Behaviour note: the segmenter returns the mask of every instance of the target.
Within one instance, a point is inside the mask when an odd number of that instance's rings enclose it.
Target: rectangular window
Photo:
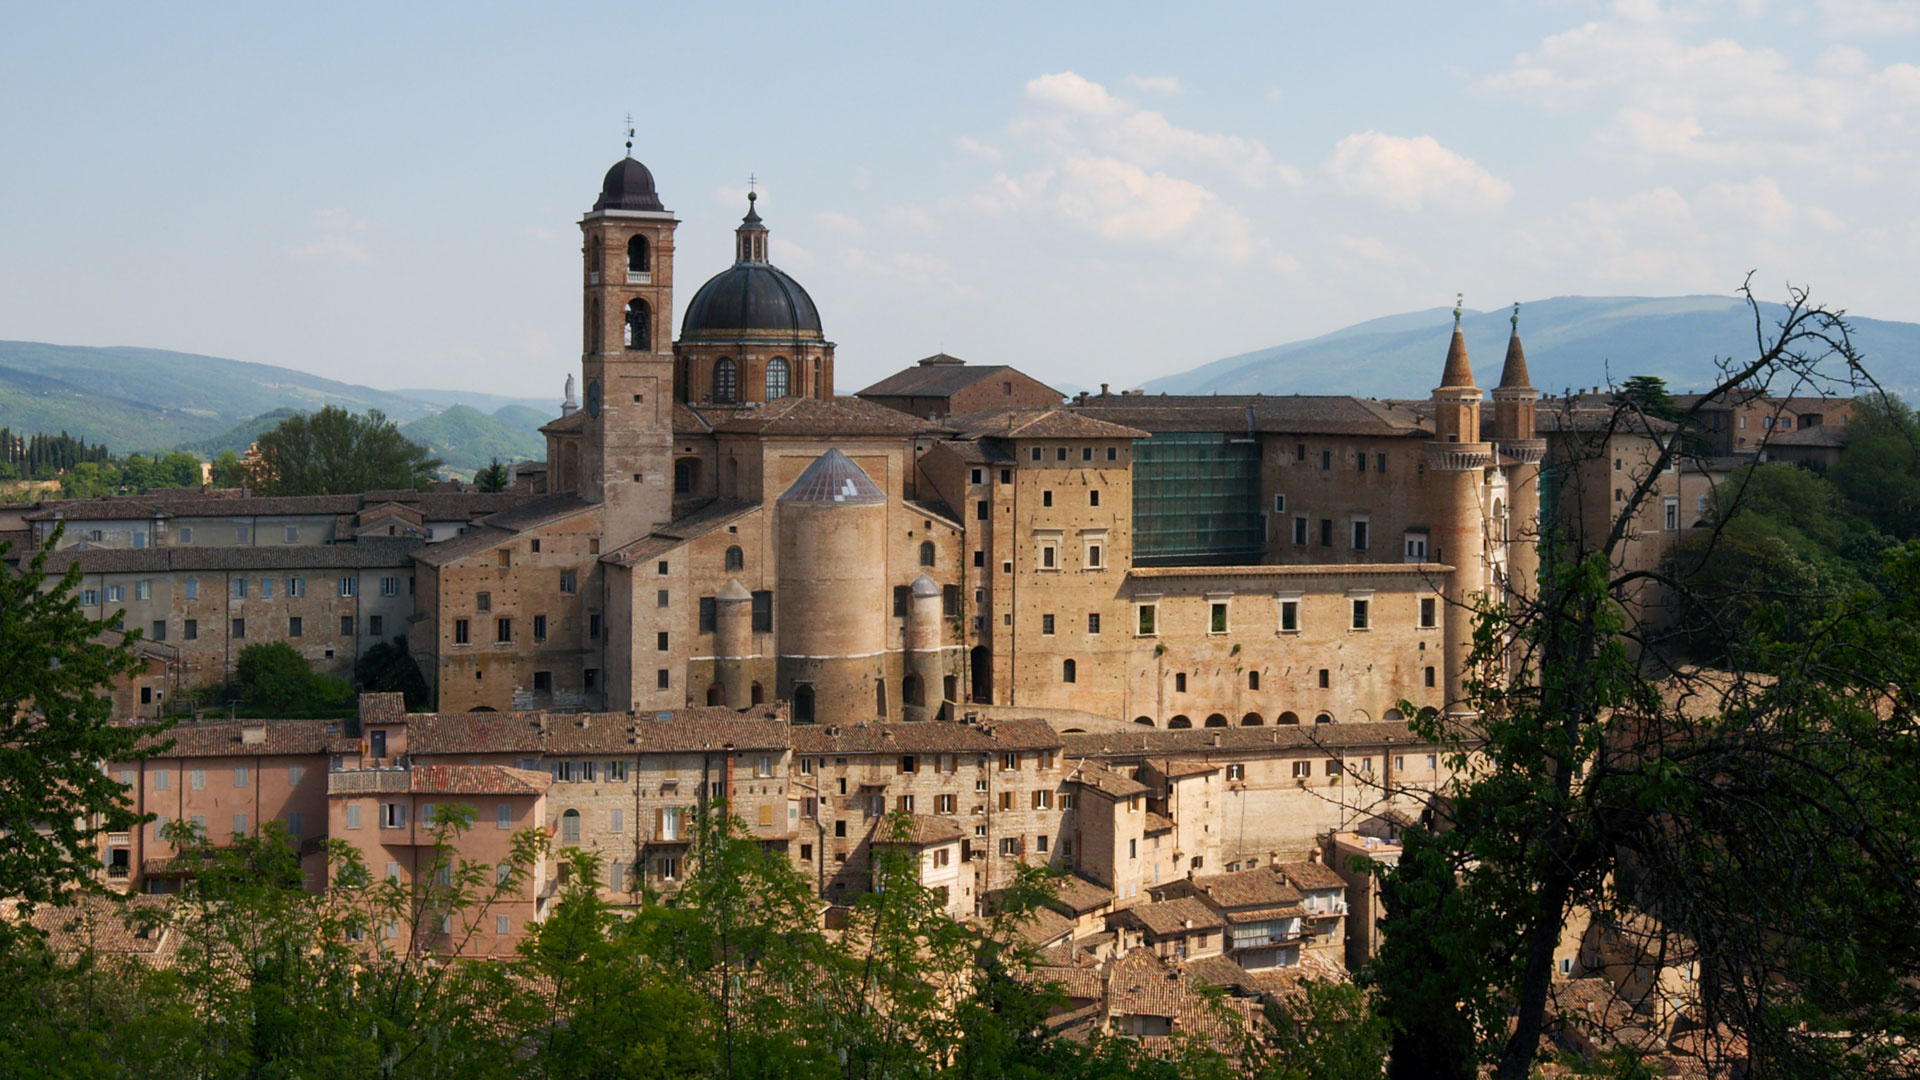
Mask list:
[[[1330,669],[1318,669],[1317,675],[1319,688],[1326,689],[1330,688]]]
[[[249,590],[248,579],[244,578],[234,578],[231,583],[232,596],[237,599],[247,597]]]
[[[117,603],[124,602],[125,591],[123,585],[110,585],[106,587],[106,599],[108,603]]]
[[[1043,541],[1039,548],[1039,568],[1043,570],[1058,570],[1058,547],[1053,541]]]
[[[1187,675],[1183,672],[1177,672],[1174,677],[1176,692],[1185,692],[1187,687]]]
[[[368,621],[369,635],[376,638],[384,637],[384,616],[378,615],[370,615]]]
[[[1296,515],[1293,519],[1293,543],[1297,546],[1306,546],[1309,542],[1310,518],[1305,515]]]
[[[290,786],[297,786],[303,781],[305,772],[305,766],[301,765],[290,765],[288,768],[288,782]]]
[[[140,601],[151,600],[152,584],[151,580],[140,580],[135,583],[135,599]]]
[[[1238,781],[1244,781],[1245,775],[1244,768],[1244,764],[1238,763],[1231,763],[1227,765],[1226,774],[1226,778],[1229,782]]]
[[[454,621],[454,644],[470,644],[470,620],[462,618]]]
[[[249,782],[249,768],[245,766],[241,766],[233,768],[233,782],[232,786],[237,789],[243,789],[247,787]]]
[[[496,619],[496,642],[504,644],[509,643],[513,640],[512,635],[512,620],[509,616]]]
[[[573,594],[577,592],[577,572],[571,570],[560,573],[560,593],[565,594]]]
[[[1352,523],[1352,545],[1355,550],[1366,550],[1369,545],[1369,522],[1365,519],[1354,519]]]
[[[1105,569],[1103,544],[1097,541],[1091,541],[1087,543],[1086,554],[1086,568],[1091,569]]]
[[[1037,809],[1052,809],[1053,791],[1037,788],[1032,794],[1032,808]]]
[[[1279,603],[1279,631],[1284,632],[1298,632],[1300,628],[1300,601],[1296,599],[1282,599]]]
[[[496,805],[496,829],[501,830],[507,830],[511,828],[512,820],[512,809],[510,804],[502,803]]]
[[[236,525],[236,544],[244,546],[251,544],[251,535],[249,525]]]
[[[895,586],[892,591],[893,611],[893,616],[897,618],[903,618],[907,616],[910,602],[911,591],[909,586]]]
[[[990,508],[988,500],[976,500],[976,520],[983,521],[989,520],[990,516]]]
[[[1297,779],[1300,778],[1306,778],[1311,776],[1311,761],[1296,761],[1292,763],[1292,776]]]
[[[288,577],[285,582],[285,595],[290,598],[298,598],[305,597],[307,593],[305,579],[301,577]]]
[[[1042,614],[1042,634],[1049,636],[1053,635],[1055,631],[1055,618],[1053,614]]]
[[[1433,628],[1437,626],[1437,598],[1431,597],[1421,597],[1419,603],[1419,627],[1424,628]]]
[[[1157,604],[1150,603],[1137,605],[1137,633],[1141,636],[1152,636],[1156,635],[1157,611]]]
[[[715,633],[717,625],[717,598],[710,596],[698,598],[698,633]]]
[[[956,812],[957,797],[953,794],[941,794],[936,796],[936,813],[951,815]]]
[[[1365,452],[1358,452],[1355,459],[1356,467],[1356,471],[1365,473],[1367,467],[1367,456]]]
[[[1331,450],[1322,450],[1320,454],[1320,468],[1324,471],[1331,471]]]
[[[1224,634],[1228,632],[1228,602],[1212,602],[1209,606],[1210,611],[1209,622],[1209,632],[1213,634]]]
[[[178,530],[179,542],[183,545],[187,545],[192,543],[193,532],[191,527],[182,527]]]
[[[399,595],[399,578],[395,576],[383,576],[381,580],[380,595],[384,597],[395,597]]]
[[[1043,507],[1051,507],[1053,504],[1053,494],[1051,490],[1043,490],[1042,495],[1042,503]]]
[[[656,634],[656,651],[663,652],[670,651],[669,639],[669,631],[658,631]]]
[[[490,592],[482,591],[475,594],[475,598],[476,610],[480,612],[489,612],[491,609],[491,597]]]
[[[1018,838],[1003,838],[1000,842],[1000,854],[1005,857],[1016,857],[1020,854]]]
[[[353,637],[356,633],[356,621],[354,616],[340,616],[340,635],[343,637]]]
[[[337,583],[337,592],[340,597],[350,598],[357,595],[357,579],[353,577],[341,577]]]
[[[1405,534],[1404,539],[1404,561],[1411,563],[1425,562],[1427,556],[1428,538],[1426,534]]]
[[[154,770],[153,777],[153,786],[156,791],[164,791],[169,789],[170,785],[170,778],[171,774],[167,769]]]
[[[752,616],[752,631],[758,633],[771,633],[773,629],[773,594],[769,591],[754,591],[751,598]]]
[[[1320,519],[1319,540],[1320,546],[1327,547],[1333,546],[1333,521],[1329,519]]]
[[[162,642],[167,641],[167,622],[164,620],[156,620],[152,622],[150,630],[150,640]]]
[[[288,637],[299,637],[303,636],[303,621],[302,617],[292,615],[289,619],[289,624]]]
[[[290,836],[295,839],[300,839],[303,834],[303,813],[296,811],[287,813],[287,830]]]
[[[1352,616],[1351,629],[1362,630],[1368,629],[1369,623],[1370,601],[1365,599],[1353,599],[1351,603]]]
[[[1091,635],[1097,635],[1101,633],[1100,624],[1100,613],[1089,613],[1088,618],[1088,633]]]
[[[589,614],[589,636],[590,640],[599,640],[601,636],[601,616],[598,612]]]
[[[246,636],[245,631],[245,622],[244,618],[235,618],[231,620],[230,632],[230,636],[234,638],[243,638]]]
[[[666,669],[658,669],[656,673],[656,681],[657,689],[664,690],[670,689],[670,672]]]
[[[670,607],[670,591],[663,589],[657,591],[656,598],[656,607],[662,609]]]
[[[183,628],[182,635],[184,640],[197,640],[198,635],[196,619],[186,619],[183,623]]]
[[[552,673],[548,671],[534,671],[533,676],[533,691],[538,692],[552,692]]]
[[[187,578],[184,583],[184,598],[190,600],[198,599],[198,578]]]
[[[380,827],[384,829],[399,829],[406,827],[408,815],[408,808],[406,803],[393,802],[380,804],[381,818]]]
[[[1384,474],[1387,470],[1387,455],[1384,453],[1377,453],[1375,468],[1376,472]]]
[[[535,641],[544,641],[547,636],[547,616],[543,615],[533,615],[532,632]]]
[[[1680,514],[1678,497],[1665,497],[1664,502],[1664,527],[1666,531],[1676,531],[1680,528],[1679,520]]]
[[[350,830],[357,830],[361,828],[361,806],[357,803],[349,803],[346,809],[346,828]]]

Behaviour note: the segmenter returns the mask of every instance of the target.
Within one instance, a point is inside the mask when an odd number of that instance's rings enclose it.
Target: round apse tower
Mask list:
[[[835,448],[813,461],[777,500],[778,548],[777,591],[782,609],[776,620],[777,695],[792,701],[795,722],[870,720],[896,707],[885,697],[884,662],[887,645],[887,603],[885,545],[886,495],[860,467]]]

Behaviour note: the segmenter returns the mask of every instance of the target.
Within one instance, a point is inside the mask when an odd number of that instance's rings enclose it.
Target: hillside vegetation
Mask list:
[[[1712,383],[1714,357],[1750,354],[1756,329],[1744,301],[1731,295],[1662,298],[1559,297],[1522,304],[1519,321],[1533,384],[1545,393],[1602,385],[1634,373],[1661,377],[1676,393],[1703,389]],[[1348,394],[1383,397],[1425,397],[1439,375],[1451,322],[1451,308],[1438,308],[1366,321],[1322,336],[1230,357],[1143,384],[1148,393],[1239,394]],[[1856,351],[1888,390],[1911,397],[1920,392],[1920,325],[1850,317]],[[1497,383],[1510,329],[1511,307],[1468,312],[1461,324],[1479,385],[1489,389]],[[1783,310],[1779,305],[1762,304],[1764,316],[1774,320]]]

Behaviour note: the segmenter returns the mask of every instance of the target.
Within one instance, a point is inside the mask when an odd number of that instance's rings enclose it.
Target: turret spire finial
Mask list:
[[[631,154],[635,129],[631,112],[626,115],[627,128],[625,148],[627,157],[631,158]]]
[[[1456,292],[1456,304],[1452,312],[1455,324],[1455,330],[1459,329],[1462,316],[1463,302],[1463,292]]]
[[[1510,318],[1513,336],[1517,336],[1517,328],[1520,306],[1520,302],[1516,300],[1513,304],[1513,312]]]

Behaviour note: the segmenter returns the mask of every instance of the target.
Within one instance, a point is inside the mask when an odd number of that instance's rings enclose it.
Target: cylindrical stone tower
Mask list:
[[[777,694],[793,701],[795,720],[854,722],[876,718],[884,701],[891,713],[899,703],[888,700],[883,680],[888,618],[885,547],[886,495],[858,466],[835,448],[817,458],[777,501],[779,558],[776,595],[782,607],[775,622],[778,657]]]
[[[1499,456],[1508,463],[1508,519],[1506,523],[1508,580],[1505,587],[1516,596],[1531,596],[1535,592],[1540,561],[1539,547],[1543,530],[1539,520],[1541,463],[1545,455],[1546,441],[1537,437],[1536,418],[1538,392],[1532,387],[1517,326],[1519,306],[1516,302],[1511,320],[1512,329],[1500,383],[1492,394],[1496,409],[1493,437]]]
[[[751,615],[751,593],[736,579],[730,579],[715,597],[715,681],[720,686],[723,705],[741,709],[751,703],[751,676],[749,667],[752,650]]]
[[[922,572],[910,586],[910,603],[906,629],[906,676],[910,683],[902,689],[904,719],[913,721],[939,718],[943,701],[942,656],[941,647],[945,638],[940,585]]]
[[[1482,504],[1485,469],[1493,463],[1492,446],[1480,440],[1481,390],[1475,386],[1460,324],[1461,308],[1454,308],[1455,325],[1440,386],[1431,393],[1435,409],[1435,439],[1427,445],[1426,455],[1436,560],[1454,567],[1446,594],[1445,651],[1448,705],[1449,712],[1471,712],[1464,690],[1474,639],[1475,610],[1487,589],[1486,510]]]

